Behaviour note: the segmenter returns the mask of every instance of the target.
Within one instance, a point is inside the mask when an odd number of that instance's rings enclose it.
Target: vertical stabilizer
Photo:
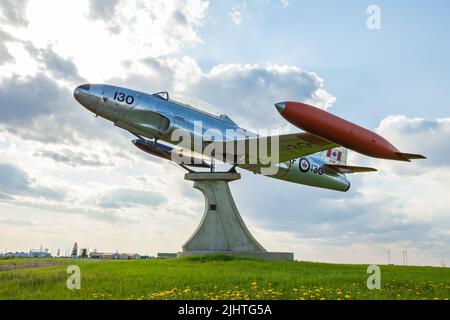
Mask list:
[[[322,152],[320,157],[322,161],[326,164],[345,165],[347,164],[347,157],[348,149],[342,147],[332,149],[328,150]]]

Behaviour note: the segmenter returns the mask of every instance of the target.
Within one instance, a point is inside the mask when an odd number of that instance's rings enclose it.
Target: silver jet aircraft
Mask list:
[[[114,125],[130,132],[138,138],[132,141],[136,147],[150,154],[169,160],[182,156],[183,161],[177,163],[190,171],[187,167],[200,167],[211,168],[215,159],[232,165],[232,170],[237,167],[257,173],[262,173],[265,168],[276,168],[269,174],[265,174],[269,177],[305,185],[346,192],[350,187],[350,183],[346,177],[346,173],[377,171],[372,168],[346,166],[347,149],[311,133],[303,132],[262,137],[240,127],[226,115],[215,115],[186,104],[172,100],[167,92],[149,94],[111,85],[95,84],[85,84],[74,89],[74,97],[82,105],[96,115],[112,121]],[[271,146],[277,145],[276,155],[277,163],[264,163],[257,152],[256,161],[250,161],[252,147],[263,139],[268,143],[267,149],[271,150]],[[178,148],[181,136],[190,139],[188,151],[185,146]],[[207,148],[215,150],[208,154],[209,163],[204,159],[205,152]],[[229,132],[234,132],[233,139],[229,140]],[[231,149],[227,149],[230,142],[234,145]],[[212,130],[216,135],[208,135]],[[159,143],[164,140],[167,144]],[[210,148],[220,146],[224,148]],[[267,152],[272,156],[274,152]]]

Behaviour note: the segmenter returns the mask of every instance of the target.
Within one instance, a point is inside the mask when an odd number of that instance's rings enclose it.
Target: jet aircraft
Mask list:
[[[408,161],[422,156],[401,153],[393,149],[383,154],[383,147],[390,149],[390,144],[384,144],[384,137],[370,135],[370,131],[345,121],[326,112],[304,104],[285,102],[275,104],[277,110],[289,121],[307,131],[290,134],[273,135],[269,137],[262,137],[238,125],[226,115],[216,115],[187,104],[171,99],[168,92],[149,94],[121,87],[104,84],[86,84],[77,87],[74,91],[74,97],[83,106],[95,114],[113,122],[115,126],[128,131],[138,138],[131,141],[135,146],[148,153],[171,161],[182,158],[180,165],[189,170],[193,167],[212,168],[215,159],[232,165],[232,171],[237,167],[256,173],[263,173],[264,169],[276,168],[266,176],[304,185],[346,192],[350,189],[350,183],[345,174],[378,171],[372,168],[347,165],[347,148],[373,156],[369,151],[360,149],[365,145],[363,139],[376,139],[378,143],[375,156],[382,157],[386,154],[392,159]],[[263,163],[260,153],[256,153],[256,161],[250,161],[253,146],[262,140],[267,141],[267,149],[277,145],[277,163]],[[189,150],[177,147],[180,140],[174,140],[174,133],[191,138]],[[212,146],[221,146],[221,152],[212,151],[206,160],[203,153]],[[207,136],[207,132],[212,130],[218,132],[221,139]],[[227,140],[228,131],[235,132],[235,137]],[[226,149],[230,143],[234,144],[231,149]],[[343,134],[347,131],[353,131],[350,135]],[[202,125],[198,131],[198,123]],[[241,143],[241,148],[236,147]]]

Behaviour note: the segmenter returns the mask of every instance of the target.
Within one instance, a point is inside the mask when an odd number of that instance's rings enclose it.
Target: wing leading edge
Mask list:
[[[261,144],[267,143],[267,154],[271,156],[271,152],[274,141],[278,140],[278,158],[277,162],[272,164],[281,163],[296,159],[300,157],[306,156],[337,147],[339,146],[336,144],[324,139],[306,132],[289,134],[274,136],[251,138],[221,142],[224,144],[231,144],[244,146],[244,149],[236,152],[238,156],[236,160],[245,158],[247,160],[252,157],[252,153],[250,151],[251,146],[260,148],[261,140],[267,140]]]

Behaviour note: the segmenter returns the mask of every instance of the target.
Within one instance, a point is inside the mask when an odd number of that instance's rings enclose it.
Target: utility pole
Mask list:
[[[390,251],[388,248],[387,252],[388,258],[388,265],[390,265]]]
[[[408,264],[407,249],[405,249],[402,251],[403,261],[403,265],[405,266],[409,265]]]

